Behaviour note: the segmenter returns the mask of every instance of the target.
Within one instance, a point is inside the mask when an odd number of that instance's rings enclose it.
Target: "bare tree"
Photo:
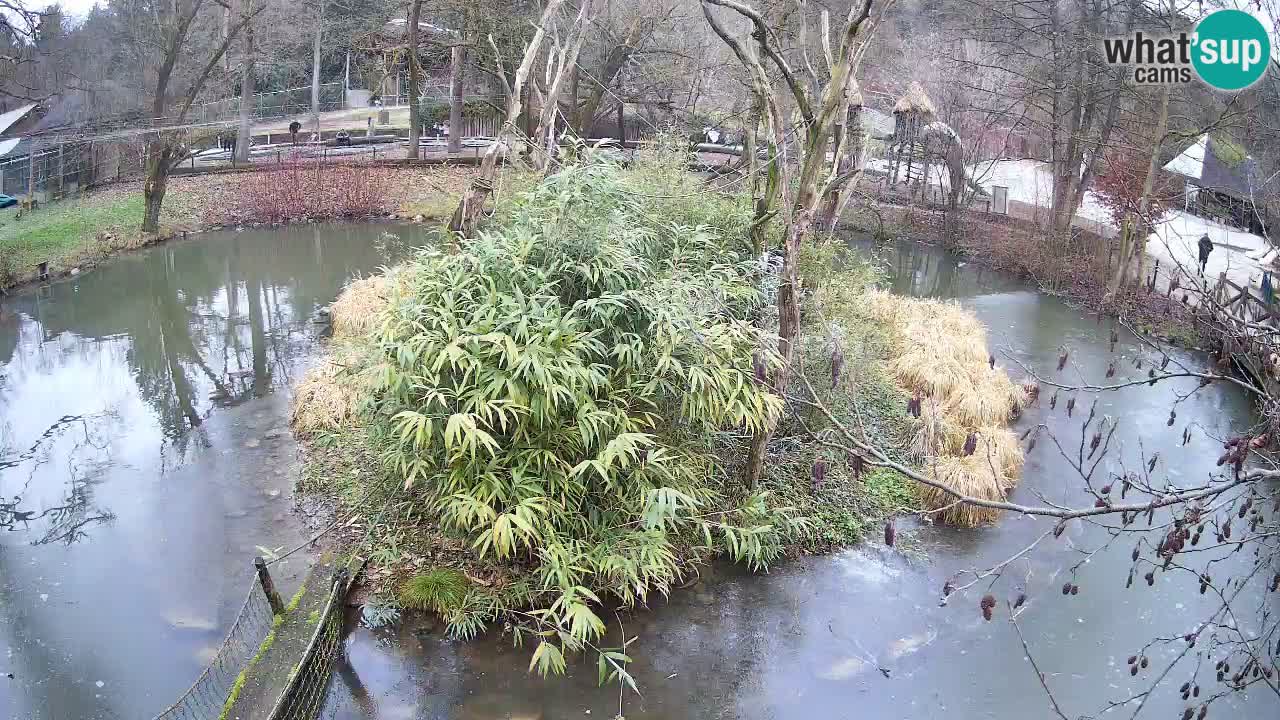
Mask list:
[[[319,140],[320,126],[320,77],[322,50],[322,41],[325,19],[325,12],[326,4],[325,0],[319,0],[316,8],[315,21],[315,28],[312,55],[311,90],[311,111],[313,131]]]
[[[554,160],[557,154],[556,119],[560,112],[559,98],[566,79],[576,74],[578,57],[586,37],[589,24],[593,21],[593,0],[583,0],[577,14],[569,28],[568,36],[562,41],[553,25],[551,49],[547,56],[543,83],[534,85],[541,91],[540,103],[541,107],[536,134],[537,143],[542,146],[542,152],[533,152],[534,167],[548,174],[554,167]]]
[[[449,153],[461,153],[462,119],[464,107],[464,86],[468,49],[467,44],[459,40],[450,47],[450,86],[449,131],[447,149]]]
[[[492,194],[499,154],[514,144],[511,140],[517,129],[516,125],[523,110],[523,95],[524,87],[538,57],[549,27],[556,19],[564,0],[548,0],[546,5],[536,25],[531,39],[525,44],[521,61],[515,72],[513,80],[508,82],[502,68],[502,55],[492,34],[488,39],[497,59],[498,69],[497,76],[502,80],[507,100],[502,136],[488,147],[483,158],[480,171],[462,198],[449,223],[449,230],[467,236],[473,233],[488,198]]]
[[[218,8],[226,8],[226,2],[199,0],[176,0],[166,3],[154,4],[136,0],[122,0],[119,10],[130,33],[128,39],[138,56],[150,61],[149,119],[159,128],[147,139],[145,152],[144,211],[141,228],[143,232],[157,233],[168,178],[184,133],[182,127],[191,108],[234,40],[264,6],[259,4],[251,13],[244,13],[221,34],[217,31],[222,22]],[[185,81],[185,87],[175,87]]]
[[[409,75],[408,83],[409,125],[407,158],[418,159],[420,152],[420,138],[421,126],[419,92],[421,80],[420,52],[419,43],[422,0],[412,0],[407,20],[407,40]]]
[[[1113,3],[1088,0],[1066,3],[1055,0],[966,0],[965,9],[970,21],[961,31],[963,38],[980,44],[984,52],[959,58],[964,75],[987,78],[993,73],[1003,78],[985,87],[970,87],[980,97],[980,106],[989,110],[1017,108],[1046,143],[1041,155],[1049,164],[1052,176],[1052,217],[1049,231],[1060,250],[1069,242],[1071,223],[1095,174],[1103,149],[1107,147],[1126,92],[1122,69],[1107,65],[1098,49],[1102,37],[1129,31],[1142,4],[1137,0]]]
[[[784,220],[782,262],[777,304],[779,319],[779,354],[785,362],[768,381],[779,392],[784,392],[790,379],[790,368],[800,327],[798,256],[801,245],[812,235],[815,215],[826,184],[821,182],[826,168],[828,144],[840,108],[848,108],[865,24],[871,16],[872,0],[853,3],[833,44],[829,33],[821,41],[831,62],[825,83],[811,72],[812,90],[781,53],[778,34],[758,9],[734,0],[702,0],[704,15],[716,34],[725,42],[751,74],[754,91],[766,107],[765,116],[769,128],[766,149],[771,156],[769,172],[777,177],[777,193],[787,195],[780,208]],[[779,95],[764,64],[767,60],[783,80],[800,121],[797,130],[802,136],[799,174],[791,180],[781,142],[785,134]],[[745,473],[748,486],[755,487],[762,473],[765,451],[773,430],[755,435]],[[735,37],[719,21],[710,6],[726,8],[751,23],[750,43]],[[773,212],[769,200],[756,220],[759,224]]]
[[[240,9],[243,26],[243,53],[241,61],[241,85],[239,117],[235,157],[238,162],[249,163],[249,152],[252,139],[252,127],[255,105],[255,54],[253,25],[251,20],[257,13],[254,0],[242,0]]]

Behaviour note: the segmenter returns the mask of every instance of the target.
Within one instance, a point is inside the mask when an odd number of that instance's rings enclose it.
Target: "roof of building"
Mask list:
[[[1163,166],[1165,170],[1186,177],[1200,187],[1248,199],[1257,185],[1258,163],[1241,148],[1233,143],[1206,133]]]
[[[0,114],[0,135],[5,132],[16,123],[37,107],[37,103],[31,103]]]
[[[894,114],[916,112],[928,115],[936,114],[936,109],[920,83],[913,81],[909,86],[907,91],[896,103],[893,108]]]

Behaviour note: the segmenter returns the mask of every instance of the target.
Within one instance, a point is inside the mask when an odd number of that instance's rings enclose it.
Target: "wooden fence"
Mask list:
[[[1187,274],[1183,269],[1162,270],[1158,260],[1146,281],[1146,292],[1164,294],[1171,305],[1178,303],[1190,309],[1198,330],[1211,347],[1232,360],[1236,366],[1273,396],[1280,395],[1280,383],[1276,380],[1277,364],[1272,358],[1280,358],[1280,310],[1274,293],[1261,285],[1255,285],[1252,278],[1243,285],[1229,279],[1224,271],[1214,280],[1204,281],[1192,277],[1186,286]]]

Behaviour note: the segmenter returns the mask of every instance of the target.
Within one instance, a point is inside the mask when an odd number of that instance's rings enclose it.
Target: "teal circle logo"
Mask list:
[[[1271,41],[1262,23],[1251,14],[1238,10],[1219,10],[1208,15],[1198,24],[1193,42],[1192,63],[1199,77],[1213,88],[1226,91],[1242,90],[1252,85],[1262,77],[1271,59]]]

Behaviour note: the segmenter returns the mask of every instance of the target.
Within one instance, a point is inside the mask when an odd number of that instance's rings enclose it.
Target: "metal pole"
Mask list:
[[[280,595],[276,590],[272,579],[268,571],[265,561],[260,555],[254,558],[254,564],[257,571],[259,581],[272,609],[273,614],[280,615],[284,613],[284,605]]]
[[[623,93],[622,74],[620,70],[617,76],[618,109],[616,119],[617,123],[619,146],[620,149],[625,148],[626,137],[625,136],[625,103],[623,100]],[[591,119],[587,119],[589,123]]]

